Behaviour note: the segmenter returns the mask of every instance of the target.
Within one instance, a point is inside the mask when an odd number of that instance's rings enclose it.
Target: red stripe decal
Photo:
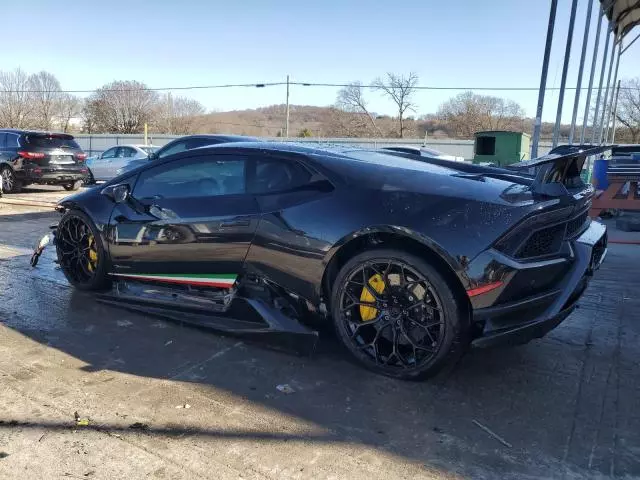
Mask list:
[[[472,297],[486,293],[495,289],[503,285],[503,282],[499,281],[498,282],[494,282],[483,286],[467,290],[467,296]]]

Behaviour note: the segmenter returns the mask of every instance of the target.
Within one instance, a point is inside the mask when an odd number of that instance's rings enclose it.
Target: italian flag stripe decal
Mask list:
[[[142,280],[143,281],[153,281],[167,283],[203,286],[209,286],[225,288],[230,288],[236,281],[238,275],[232,274],[144,274],[121,274],[113,273],[112,275],[120,277]]]

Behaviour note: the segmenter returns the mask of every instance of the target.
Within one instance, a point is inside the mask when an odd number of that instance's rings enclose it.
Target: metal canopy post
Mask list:
[[[584,144],[586,129],[588,124],[592,90],[597,62],[598,51],[602,21],[602,17],[605,15],[601,5],[600,7],[600,14],[598,18],[598,22],[593,53],[589,83],[587,94],[580,140],[580,144]]]
[[[620,60],[622,49],[622,42],[620,38],[618,41],[618,51],[615,68],[613,80],[611,88],[611,98],[609,102],[608,112],[606,116],[606,124],[605,131],[603,139],[605,144],[609,136],[609,130],[611,121],[611,117],[613,113],[613,106],[615,95],[615,86],[617,82],[618,72]]]
[[[579,67],[577,83],[571,124],[568,143],[572,145],[574,136],[577,116],[578,112],[584,65],[589,34],[593,0],[588,0],[588,5],[585,25],[585,29],[583,37],[582,48]]]
[[[616,118],[618,99],[620,91],[621,82],[619,79],[618,82],[612,113],[613,119],[612,131],[610,143],[613,144],[615,140],[616,127],[616,123],[617,117]]]
[[[561,79],[560,91],[559,94],[556,121],[554,129],[552,146],[557,147],[560,132],[562,111],[563,107],[567,76],[571,51],[572,41],[576,15],[577,3],[578,0],[572,0],[569,27],[565,51],[564,62]]]
[[[596,102],[592,125],[592,134],[591,143],[594,144],[596,140],[597,128],[597,121],[598,117],[602,90],[602,86],[604,79],[604,75],[606,66],[606,62],[608,54],[609,41],[611,36],[611,28],[609,27],[607,32],[606,37],[604,52],[602,62],[598,89],[598,93],[596,98]]]
[[[536,158],[538,155],[538,146],[541,128],[541,119],[543,108],[548,69],[554,29],[557,6],[557,0],[551,0],[550,12],[545,47],[540,83],[538,100],[533,135],[532,141],[531,158]]]
[[[599,145],[602,141],[602,139],[604,128],[605,115],[607,110],[607,106],[609,90],[613,65],[617,44],[614,37],[614,42],[612,48],[608,71],[607,80],[604,97],[603,98],[603,107],[599,126],[598,131],[598,138],[597,142]]]

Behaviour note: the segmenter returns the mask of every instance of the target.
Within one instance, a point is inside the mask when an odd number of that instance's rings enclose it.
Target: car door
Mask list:
[[[243,269],[245,259],[259,221],[259,209],[255,198],[246,191],[246,170],[247,160],[245,156],[216,154],[212,155],[193,155],[147,169],[140,173],[128,201],[117,205],[111,218],[108,240],[114,275],[152,281],[223,287],[231,286]]]
[[[111,178],[108,174],[110,164],[116,156],[120,147],[115,147],[108,149],[99,156],[91,161],[88,165],[92,173],[95,180],[106,180]]]
[[[127,146],[120,146],[117,151],[114,158],[109,162],[106,174],[108,177],[110,179],[117,176],[117,171],[124,166],[134,159],[137,152],[134,148]]]

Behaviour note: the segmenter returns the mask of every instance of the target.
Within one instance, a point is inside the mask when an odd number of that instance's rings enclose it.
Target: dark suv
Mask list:
[[[18,193],[22,187],[30,184],[53,185],[62,185],[66,190],[71,191],[79,189],[88,172],[87,168],[84,163],[86,155],[71,135],[66,134],[8,129],[0,129],[0,193]]]

